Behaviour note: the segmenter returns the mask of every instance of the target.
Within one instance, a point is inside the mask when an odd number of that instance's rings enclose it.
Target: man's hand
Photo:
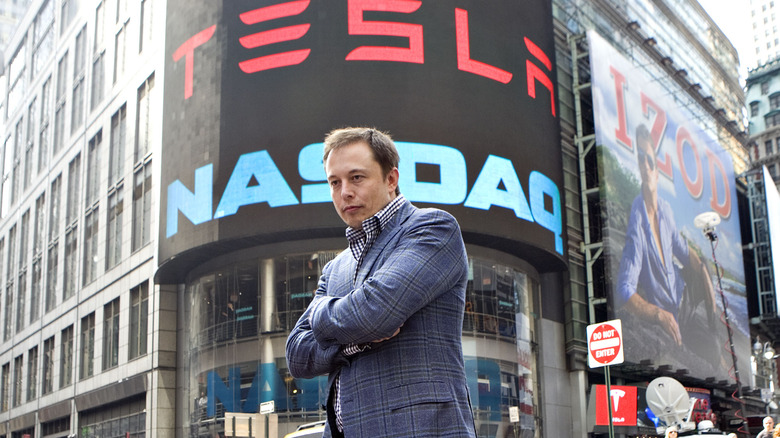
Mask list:
[[[682,341],[680,332],[678,324],[674,317],[671,313],[660,308],[656,307],[657,312],[655,316],[658,322],[661,326],[674,340],[678,346],[682,345]]]
[[[372,341],[372,343],[379,343],[390,339],[398,335],[400,331],[401,327],[397,328],[394,333],[390,336],[385,338],[379,339]]]

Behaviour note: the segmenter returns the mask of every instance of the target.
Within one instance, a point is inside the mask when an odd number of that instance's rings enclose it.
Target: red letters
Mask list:
[[[186,56],[185,61],[185,83],[184,98],[185,100],[192,96],[193,88],[194,49],[209,40],[213,35],[217,25],[213,25],[208,28],[198,33],[186,41],[173,52],[173,61],[177,62],[181,57]]]
[[[722,163],[715,154],[709,150],[705,150],[707,157],[710,177],[711,193],[711,198],[710,205],[713,210],[725,218],[729,218],[731,211],[731,194],[729,181]],[[719,171],[720,180],[723,182],[724,198],[722,203],[718,203],[718,192],[716,175],[715,170],[715,166]]]
[[[471,59],[470,54],[469,28],[468,25],[468,12],[462,9],[455,8],[456,34],[457,66],[459,70],[469,72],[489,78],[505,84],[512,80],[513,75],[510,73],[499,68],[477,61]],[[529,82],[534,80],[529,77]]]
[[[615,135],[618,142],[622,144],[630,150],[633,150],[632,141],[627,131],[627,126],[625,102],[625,95],[626,79],[624,75],[612,66],[610,66],[610,71],[615,82],[616,99],[617,109],[618,127],[615,131]]]
[[[364,11],[382,11],[404,13],[410,13],[416,11],[422,5],[422,1],[410,0],[348,0],[348,34],[353,35],[374,35],[395,36],[409,38],[409,48],[374,46],[361,46],[351,51],[345,58],[349,61],[388,61],[418,63],[424,63],[423,32],[423,26],[421,25],[392,22],[365,21],[363,17]]]
[[[258,57],[237,63],[244,73],[254,73],[265,70],[299,64],[307,58],[311,50],[307,49],[296,50]],[[310,4],[310,0],[299,0],[256,9],[240,14],[240,18],[247,26],[284,17],[297,15],[303,12]],[[310,24],[305,24],[290,26],[248,35],[239,39],[240,44],[246,48],[251,49],[280,42],[295,40],[300,38],[308,32]]]
[[[701,197],[703,190],[703,185],[704,181],[701,160],[697,148],[689,131],[684,127],[680,127],[676,135],[677,155],[683,180],[689,193],[695,198]],[[686,167],[683,154],[686,143],[691,148],[696,164],[696,170],[695,179],[691,180],[689,176],[689,171]]]
[[[547,74],[529,60],[526,60],[527,76],[527,81],[528,95],[533,98],[536,98],[535,85],[535,81],[538,81],[549,90],[551,103],[551,113],[555,117],[555,103],[553,83]],[[528,38],[524,36],[524,41],[526,46],[532,55],[537,59],[542,62],[545,67],[552,72],[552,63],[542,50]]]

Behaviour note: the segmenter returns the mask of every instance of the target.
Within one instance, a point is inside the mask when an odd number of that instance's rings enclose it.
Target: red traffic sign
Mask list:
[[[588,363],[591,368],[620,364],[624,362],[624,358],[622,342],[622,327],[621,320],[612,320],[587,326],[588,350]]]

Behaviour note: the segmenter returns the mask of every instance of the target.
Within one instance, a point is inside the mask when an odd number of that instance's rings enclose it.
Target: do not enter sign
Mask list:
[[[621,320],[614,320],[587,326],[588,348],[589,353],[588,358],[589,367],[593,368],[623,363],[624,359],[622,344],[622,329]]]

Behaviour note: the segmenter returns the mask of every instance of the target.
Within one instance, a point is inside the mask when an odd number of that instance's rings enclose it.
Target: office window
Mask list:
[[[94,312],[81,319],[80,357],[79,378],[84,379],[90,377],[94,374],[94,359],[95,325],[95,314]]]
[[[78,9],[77,0],[62,0],[61,11],[61,19],[60,34],[61,36],[70,25],[75,17]]]
[[[64,272],[64,277],[63,284],[64,288],[63,293],[63,301],[75,295],[76,287],[76,278],[78,265],[77,252],[77,227],[74,226],[66,231],[65,238]]]
[[[121,261],[122,243],[122,228],[123,206],[123,187],[119,186],[108,195],[108,214],[106,232],[106,270],[115,266]]]
[[[2,366],[1,379],[2,377],[2,402],[0,408],[2,412],[8,411],[9,407],[10,393],[10,363],[7,363]]]
[[[770,105],[770,109],[772,110],[777,109],[780,105],[780,93],[773,93],[769,98]]]
[[[66,51],[58,64],[58,78],[55,102],[55,118],[54,135],[53,154],[57,154],[64,147],[65,141],[65,127],[66,105],[66,97],[69,83],[71,82],[67,76],[68,53]]]
[[[10,58],[9,65],[6,73],[9,79],[7,105],[8,112],[12,113],[21,105],[25,97],[27,84],[26,65],[27,54],[26,51],[26,38],[23,38],[16,51]]]
[[[99,209],[96,207],[91,209],[85,214],[84,227],[84,248],[83,271],[83,284],[85,285],[90,283],[96,279],[98,260],[98,225]]]
[[[33,254],[36,255],[41,253],[43,249],[43,244],[45,229],[44,230],[45,224],[45,194],[42,193],[35,201],[35,223],[33,231]]]
[[[86,25],[77,33],[74,55],[73,84],[73,91],[71,127],[71,133],[75,133],[80,128],[84,121],[85,83],[86,57]]]
[[[23,355],[18,355],[14,360],[14,376],[13,395],[12,406],[15,407],[20,406],[22,402],[23,384]]]
[[[35,208],[35,224],[33,232],[33,252],[32,285],[30,299],[30,323],[34,322],[39,318],[40,310],[40,298],[43,292],[42,260],[43,256],[43,241],[45,221],[45,195],[43,194],[36,199]]]
[[[59,261],[58,257],[59,239],[59,221],[62,177],[59,174],[52,182],[50,190],[49,221],[49,241],[47,259],[47,277],[46,286],[45,309],[46,312],[53,310],[56,305],[56,298],[59,287],[59,277],[58,273]]]
[[[129,349],[129,360],[147,354],[148,315],[148,283],[144,282],[131,290],[130,328]]]
[[[34,400],[37,396],[38,368],[38,347],[36,346],[28,351],[27,378],[27,389],[26,400],[29,401]]]
[[[12,173],[11,178],[12,178],[11,205],[15,204],[19,198],[20,183],[22,176],[21,174],[22,170],[21,164],[22,154],[22,146],[24,142],[23,135],[24,135],[23,128],[23,120],[21,119],[15,124],[14,143],[14,149],[12,169]]]
[[[765,153],[766,155],[770,155],[773,154],[773,143],[771,139],[765,142]]]
[[[138,90],[136,130],[136,140],[134,162],[142,161],[151,149],[151,142],[156,133],[156,124],[151,116],[151,112],[153,107],[155,94],[154,89],[154,73],[141,85]]]
[[[125,72],[126,56],[126,45],[127,23],[122,25],[116,34],[115,39],[115,50],[113,83],[116,84],[121,79]]]
[[[69,225],[76,221],[79,211],[79,204],[81,192],[81,184],[80,153],[69,163],[68,186],[66,212],[66,224]]]
[[[16,273],[15,257],[16,239],[16,224],[9,230],[7,264],[6,275],[6,288],[4,320],[4,340],[10,340],[13,329],[14,288],[14,280]]]
[[[139,168],[134,175],[133,206],[133,225],[132,250],[135,251],[139,249],[150,241],[151,201],[152,180],[151,169],[151,160]]]
[[[47,256],[48,263],[47,266],[47,278],[45,304],[45,312],[47,313],[54,309],[57,302],[56,298],[59,285],[58,266],[59,268],[58,249],[59,245],[55,241],[49,248]]]
[[[141,0],[141,19],[139,45],[139,53],[143,51],[145,47],[151,43],[153,38],[153,22],[154,18],[153,9],[153,0]]]
[[[103,342],[103,370],[109,369],[118,365],[119,338],[119,322],[120,300],[117,298],[104,306]]]
[[[54,387],[53,384],[54,377],[53,373],[54,367],[54,356],[55,338],[52,336],[44,341],[43,359],[42,366],[42,394],[48,394],[52,392]]]
[[[759,102],[755,101],[750,103],[750,116],[753,117],[757,116],[758,114],[759,106]]]
[[[768,82],[765,82],[761,83],[761,94],[764,95],[768,94],[769,88],[769,84]]]
[[[32,269],[32,287],[30,293],[30,307],[29,320],[30,324],[34,323],[39,318],[40,312],[40,299],[42,288],[42,267],[41,258],[39,256],[33,260]]]
[[[102,145],[102,130],[97,132],[93,138],[89,141],[87,154],[86,183],[86,209],[97,203],[99,196],[99,190],[100,170],[101,164],[100,157]]]
[[[54,47],[53,43],[54,35],[53,29],[54,25],[54,0],[46,0],[39,10],[34,21],[33,39],[33,50],[32,61],[33,77],[39,73],[44,66],[46,60],[54,53]]]
[[[41,106],[39,130],[38,166],[37,169],[37,173],[39,173],[48,166],[48,156],[50,144],[49,113],[51,102],[51,76],[43,83],[41,95]]]
[[[17,305],[16,308],[16,332],[18,333],[24,328],[27,321],[25,317],[27,288],[27,248],[29,224],[29,209],[22,216],[19,231],[19,254],[20,266],[18,272]]]
[[[60,235],[60,210],[61,188],[61,182],[62,178],[59,174],[52,182],[50,190],[51,200],[49,211],[49,240],[54,240]]]
[[[105,78],[105,48],[104,44],[105,26],[105,9],[104,2],[99,2],[96,8],[95,19],[95,33],[93,53],[92,77],[91,110],[94,110],[104,98]]]
[[[126,133],[126,105],[124,105],[112,116],[111,123],[111,131],[109,159],[109,175],[108,182],[109,186],[115,184],[123,177],[124,169],[124,161]]]
[[[63,300],[75,295],[78,264],[77,250],[78,222],[79,201],[81,193],[80,172],[80,155],[78,155],[69,163],[68,188],[66,214],[65,251],[64,268],[64,289]]]
[[[61,332],[60,366],[60,388],[68,386],[73,383],[73,359],[74,337],[73,327],[72,324]]]
[[[26,136],[27,140],[26,144],[23,171],[23,189],[25,190],[30,186],[34,160],[34,148],[36,135],[35,124],[37,109],[37,99],[34,98],[28,107],[27,130]]]

